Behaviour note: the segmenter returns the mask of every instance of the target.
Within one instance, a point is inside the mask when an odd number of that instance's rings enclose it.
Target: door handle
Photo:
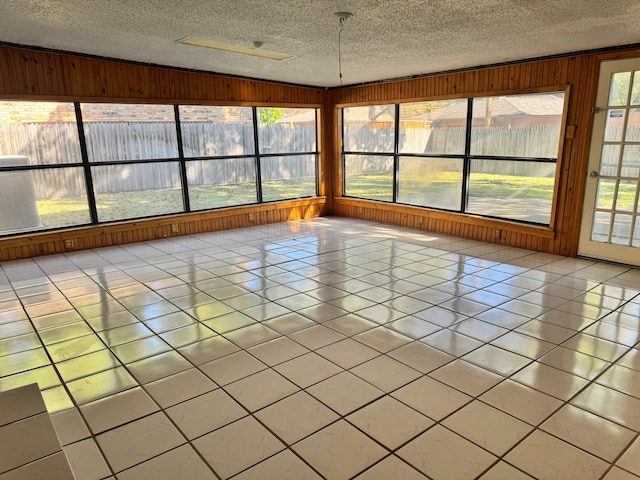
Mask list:
[[[592,178],[596,178],[600,175],[599,174],[598,172],[594,170],[589,173],[589,177]]]

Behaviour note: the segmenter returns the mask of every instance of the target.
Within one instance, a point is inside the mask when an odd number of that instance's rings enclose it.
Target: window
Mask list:
[[[0,236],[39,230],[115,221],[312,196],[317,195],[317,111],[313,108],[245,107],[229,106],[33,102],[0,102],[0,190],[3,196],[0,206]]]
[[[152,160],[178,160],[178,147],[174,109],[169,105],[115,104],[83,104],[81,110],[87,148],[87,155],[90,162],[98,221],[104,222],[151,216],[184,211],[178,162],[153,162]],[[130,163],[132,161],[144,163]]]
[[[346,195],[376,200],[389,201],[393,201],[393,156],[345,154],[344,159],[344,170],[345,174],[344,181]]]
[[[457,99],[455,100],[434,101],[403,104],[399,106],[400,125],[399,153],[406,154],[447,156],[445,155],[463,155],[465,151],[467,106],[467,99]]]
[[[398,202],[413,205],[430,207],[451,210],[459,210],[461,206],[461,199],[463,171],[463,160],[458,158],[446,158],[412,157],[402,156],[399,161]]]
[[[261,175],[262,195],[263,201],[271,201],[311,196],[316,195],[316,154],[307,155],[271,156],[261,158]]]
[[[393,182],[395,135],[395,105],[382,105],[378,106],[354,107],[342,109],[342,121],[344,154],[344,190],[346,195],[376,200],[393,201]]]
[[[85,182],[74,103],[5,101],[0,103],[0,190],[2,197],[0,204],[0,235],[89,223],[91,220]]]
[[[98,162],[162,159],[178,157],[175,118],[172,105],[110,104],[86,104],[82,103],[81,108],[89,162]]]
[[[466,120],[467,100],[447,100],[402,104],[399,108],[399,152],[405,154],[399,158],[397,202],[406,204],[450,210],[461,210],[462,188],[466,132]],[[439,118],[444,114],[447,118],[446,121]]]
[[[344,195],[393,202],[545,225],[550,224],[564,102],[564,92],[435,101],[390,105],[343,108],[343,149]]]
[[[257,201],[256,180],[256,170],[255,157],[241,157],[239,158],[229,158],[210,160],[195,160],[187,162],[187,179],[189,190],[191,210],[201,210],[254,203]]]
[[[252,107],[245,107],[181,105],[179,111],[183,148],[185,158],[223,157],[236,156],[249,156],[255,154],[255,146]]]
[[[202,210],[257,202],[257,187],[253,109],[248,107],[204,106],[179,106],[179,111],[183,150],[186,161],[186,170],[191,210]]]
[[[311,196],[317,195],[317,142],[316,113],[315,109],[293,108],[280,108],[257,108],[258,137],[258,145],[260,157],[261,197],[263,201],[270,201]]]
[[[92,172],[96,206],[99,221],[105,222],[183,212],[183,203],[178,162],[146,162],[129,164],[102,165],[92,167]]]
[[[471,155],[467,212],[549,225],[551,215],[556,167],[564,99],[564,95],[559,93],[477,98],[473,100],[473,114],[470,150]]]

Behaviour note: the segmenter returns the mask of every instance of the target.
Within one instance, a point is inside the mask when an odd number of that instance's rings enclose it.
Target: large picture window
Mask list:
[[[317,195],[317,113],[315,108],[248,107],[228,106],[133,104],[38,102],[0,101],[0,190],[4,198],[0,205],[0,236],[34,231],[108,222],[313,196]]]
[[[564,92],[532,94],[434,101],[389,105],[343,108],[342,112],[344,195],[425,207],[544,225],[550,225],[564,105]]]

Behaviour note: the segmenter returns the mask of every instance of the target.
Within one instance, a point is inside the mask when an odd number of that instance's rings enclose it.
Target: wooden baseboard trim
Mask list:
[[[174,215],[164,217],[103,225],[82,227],[48,232],[26,234],[0,239],[0,261],[13,260],[51,254],[95,248],[199,233],[238,228],[317,217],[325,213],[326,197],[315,197],[308,199],[301,199],[239,207],[233,207],[204,212]]]

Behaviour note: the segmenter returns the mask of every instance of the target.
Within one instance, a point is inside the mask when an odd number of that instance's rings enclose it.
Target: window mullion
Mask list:
[[[465,144],[463,167],[462,187],[461,192],[461,212],[466,212],[468,203],[468,197],[469,183],[471,159],[470,160],[471,139],[473,116],[473,98],[467,98],[467,114],[466,121]]]
[[[175,123],[177,139],[177,144],[179,160],[180,175],[184,210],[187,213],[191,211],[186,164],[184,155],[182,135],[180,120],[179,109],[178,105],[174,105]]]
[[[92,224],[98,224],[98,219],[96,202],[91,169],[88,157],[88,153],[84,129],[84,124],[82,118],[82,114],[79,102],[74,102],[74,107],[76,115],[76,119],[78,130],[79,141],[82,160],[86,187],[86,192],[89,206],[89,210]]]
[[[341,196],[346,196],[346,165],[345,144],[344,109],[340,108],[338,114],[339,118],[341,134],[341,153],[340,151],[342,168],[341,177],[341,181],[342,187]]]
[[[257,203],[263,203],[262,187],[261,164],[261,160],[259,147],[258,126],[257,107],[252,107],[253,124],[254,146],[255,155],[256,177],[256,185]]]
[[[320,140],[318,137],[318,108],[314,109],[315,125],[316,126],[315,131],[316,144],[315,151],[315,195],[318,196],[319,194],[319,182],[320,178],[319,159],[318,151],[320,150]]]
[[[399,133],[400,129],[399,126],[400,122],[399,116],[400,108],[399,104],[396,104],[394,114],[395,123],[394,128],[394,137],[393,170],[393,184],[392,201],[396,204],[398,195],[399,181]]]

